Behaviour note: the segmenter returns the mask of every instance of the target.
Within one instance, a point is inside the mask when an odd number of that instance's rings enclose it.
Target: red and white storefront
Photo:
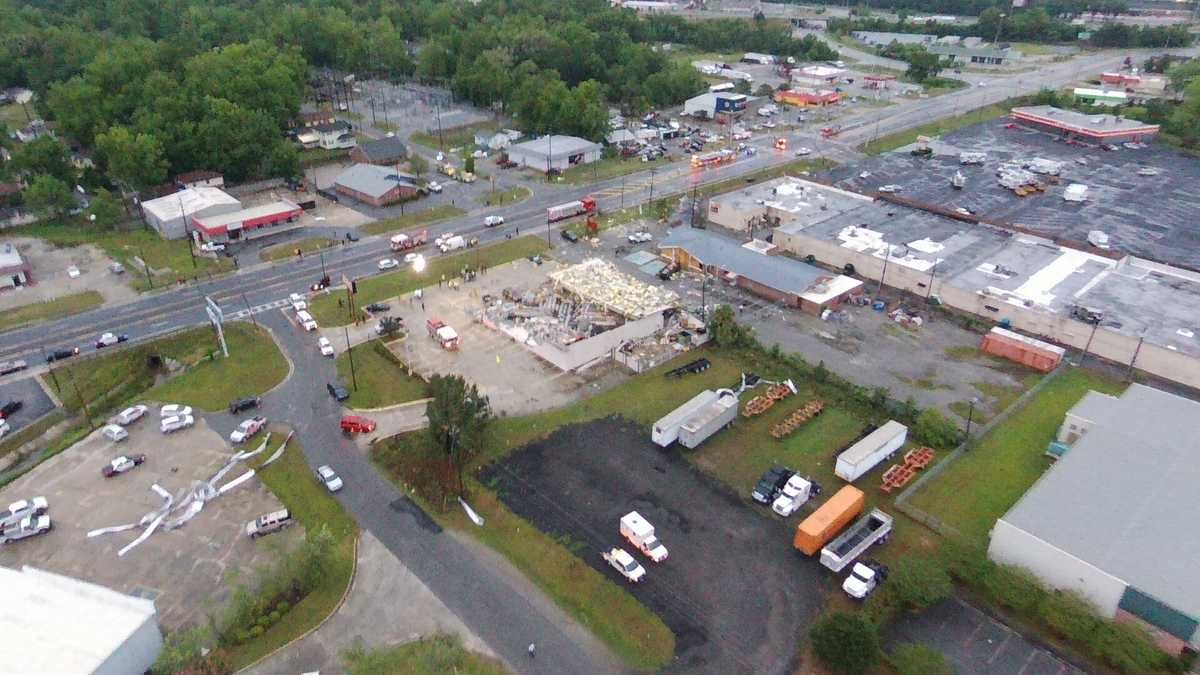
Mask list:
[[[286,200],[278,201],[224,214],[192,218],[193,232],[197,233],[203,240],[210,242],[226,242],[253,238],[266,235],[279,228],[297,222],[303,210],[299,205]]]
[[[1068,136],[1087,142],[1096,143],[1119,144],[1127,142],[1149,143],[1160,130],[1160,125],[1147,124],[1128,119],[1120,119],[1110,115],[1092,115],[1043,106],[1024,108],[1013,108],[1010,112],[1010,118],[1020,124],[1051,133]]]

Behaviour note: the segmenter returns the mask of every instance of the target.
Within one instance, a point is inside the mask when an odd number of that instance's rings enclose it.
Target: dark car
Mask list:
[[[775,464],[767,471],[753,489],[751,496],[754,501],[763,504],[770,504],[776,498],[783,487],[795,472],[781,465]]]
[[[319,279],[318,282],[310,286],[310,290],[314,292],[320,291],[330,286],[331,284],[331,278],[327,275]]]
[[[344,386],[339,383],[332,383],[327,383],[327,390],[331,396],[333,396],[339,402],[349,399],[350,393]]]
[[[4,418],[8,418],[14,413],[21,409],[23,405],[23,401],[19,400],[11,400],[0,405],[0,419]]]
[[[345,239],[351,242],[355,242],[359,241],[359,235],[354,232],[347,232],[345,235]]]
[[[72,357],[80,353],[79,347],[77,347],[70,349],[61,349],[50,352],[46,358],[47,363]]]
[[[364,309],[369,312],[374,313],[386,312],[390,310],[390,305],[387,303],[372,303],[365,306]]]
[[[570,230],[565,229],[561,231],[561,237],[571,243],[575,243],[579,241],[579,236]]]
[[[254,396],[234,400],[230,402],[228,407],[230,414],[237,414],[246,410],[258,407],[261,403],[261,397]]]

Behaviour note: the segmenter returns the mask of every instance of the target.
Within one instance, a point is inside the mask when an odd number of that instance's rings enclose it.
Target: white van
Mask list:
[[[306,331],[312,331],[318,328],[317,324],[309,312],[305,310],[301,310],[296,313],[297,320]]]
[[[466,240],[461,236],[454,236],[443,241],[439,246],[440,250],[444,253],[464,248],[466,247]]]
[[[290,513],[287,509],[279,510],[259,517],[247,524],[245,530],[248,537],[254,538],[280,530],[291,525],[294,521]]]
[[[109,424],[104,427],[102,431],[104,437],[113,442],[119,442],[128,438],[128,433],[126,429],[117,424]]]

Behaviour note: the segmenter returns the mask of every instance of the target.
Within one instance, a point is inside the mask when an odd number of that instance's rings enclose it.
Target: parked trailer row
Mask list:
[[[717,392],[717,397],[697,411],[694,415],[681,425],[678,435],[679,443],[689,449],[694,449],[722,428],[731,424],[738,414],[738,397],[732,390],[722,389]]]
[[[838,456],[835,466],[835,475],[848,482],[852,482],[868,472],[881,462],[890,457],[905,444],[908,428],[896,421],[891,420],[864,438],[857,442]]]

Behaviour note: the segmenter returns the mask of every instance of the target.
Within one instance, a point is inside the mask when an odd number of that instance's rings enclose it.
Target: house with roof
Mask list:
[[[389,136],[384,138],[367,141],[358,145],[350,152],[350,158],[358,163],[381,165],[396,165],[404,161],[407,156],[407,149],[405,145],[398,137]]]
[[[359,201],[378,207],[386,206],[416,196],[418,189],[416,177],[389,167],[363,163],[358,163],[345,170],[335,178],[334,187],[336,192],[349,196]]]
[[[780,249],[759,239],[744,243],[708,230],[685,227],[674,228],[658,246],[661,255],[683,268],[699,272],[738,286],[762,297],[818,315],[828,309],[835,309],[852,294],[861,293],[862,281],[824,270],[813,265],[778,254]]]
[[[323,123],[300,129],[293,130],[293,134],[298,144],[304,149],[320,148],[325,149],[345,149],[354,148],[357,144],[357,140],[353,133],[353,128],[350,123],[342,120],[336,120],[332,122]]]
[[[240,211],[242,207],[241,202],[218,188],[210,187],[198,187],[181,190],[169,195],[142,202],[141,206],[147,223],[167,239],[179,239],[188,235],[193,217],[208,217]]]
[[[1196,498],[1200,477],[1200,464],[1196,457],[1196,439],[1200,434],[1200,402],[1135,383],[1118,396],[1089,391],[1066,415],[1057,439],[1070,447],[992,528],[988,556],[997,562],[1024,567],[1052,587],[1076,591],[1092,602],[1102,615],[1148,627],[1161,646],[1173,652],[1200,647],[1200,578],[1194,571],[1200,556],[1200,530],[1196,526]]]

